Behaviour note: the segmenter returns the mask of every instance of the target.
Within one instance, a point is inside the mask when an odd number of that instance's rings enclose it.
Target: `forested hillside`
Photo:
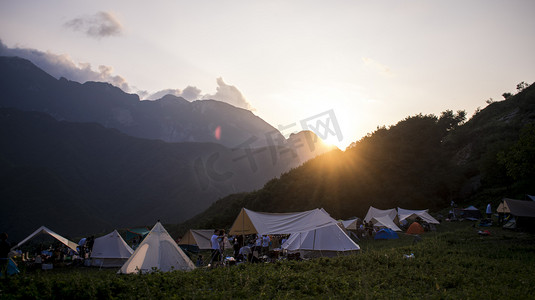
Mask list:
[[[419,114],[407,118],[390,127],[381,127],[350,146],[345,152],[333,151],[316,158],[268,183],[260,190],[250,193],[231,195],[216,202],[208,210],[180,226],[179,231],[189,227],[206,228],[230,226],[242,206],[256,211],[278,212],[299,211],[323,206],[334,218],[363,217],[370,205],[383,209],[395,207],[438,210],[446,207],[452,202],[478,204],[489,202],[498,203],[503,196],[522,198],[525,193],[535,193],[533,189],[535,146],[534,136],[535,106],[535,86],[530,86],[500,102],[491,103],[488,107],[475,113],[469,121],[465,122],[466,115],[464,111],[444,111],[440,116]]]

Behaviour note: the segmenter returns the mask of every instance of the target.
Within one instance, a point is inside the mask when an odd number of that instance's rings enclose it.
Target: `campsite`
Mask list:
[[[364,220],[375,221],[375,238],[360,238],[357,245],[328,213],[321,209],[295,213],[262,213],[244,209],[238,215],[229,233],[289,233],[297,229],[300,233],[291,235],[282,247],[289,251],[298,250],[311,255],[302,260],[280,259],[255,263],[222,264],[217,266],[194,267],[187,250],[181,250],[159,221],[133,251],[116,231],[95,239],[96,253],[91,255],[90,264],[49,269],[30,269],[19,263],[20,273],[0,281],[0,297],[9,299],[26,298],[71,298],[84,299],[123,298],[266,298],[322,297],[337,298],[524,298],[535,293],[532,268],[535,264],[535,237],[533,233],[505,229],[496,224],[485,228],[490,234],[481,236],[482,222],[467,221],[442,222],[432,231],[420,231],[410,234],[416,221],[407,226],[393,224],[408,219],[422,221],[421,216],[429,222],[438,222],[425,210],[419,211],[400,209],[382,210],[371,206]],[[183,245],[198,244],[199,250],[206,250],[209,230],[191,230],[184,235]],[[22,242],[40,233],[52,236],[65,245],[76,245],[43,226]],[[395,234],[396,238],[378,238],[384,232]],[[508,201],[509,206],[497,210],[511,209],[514,213],[514,202]],[[342,223],[355,227],[354,219]],[[227,249],[224,255],[231,255],[231,249]]]
[[[10,278],[9,282],[0,281],[0,297],[8,299],[27,298],[67,298],[90,299],[115,298],[123,299],[142,298],[148,299],[169,298],[280,298],[308,297],[357,298],[450,298],[494,299],[499,298],[519,299],[535,293],[533,269],[535,265],[535,240],[532,234],[509,231],[496,227],[491,227],[492,236],[479,236],[472,222],[443,223],[435,232],[423,234],[421,243],[413,244],[413,237],[402,235],[399,240],[379,241],[365,241],[360,244],[362,253],[334,258],[322,258],[306,261],[283,261],[272,264],[244,264],[230,268],[198,269],[188,272],[153,273],[142,275],[118,275],[115,269],[83,268],[50,270],[28,273]],[[402,255],[414,253],[414,258],[406,259]]]

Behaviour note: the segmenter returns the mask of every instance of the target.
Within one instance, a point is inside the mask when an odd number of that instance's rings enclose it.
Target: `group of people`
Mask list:
[[[375,228],[370,220],[370,222],[366,222],[365,220],[363,221],[358,223],[357,236],[360,239],[366,238],[367,237],[372,239],[375,233]]]
[[[223,229],[219,229],[214,231],[213,235],[211,237],[211,245],[212,251],[210,261],[210,265],[220,263],[223,259],[222,255],[229,240],[232,242],[232,247],[235,261],[240,262],[259,262],[262,257],[272,256],[274,251],[270,251],[275,248],[279,248],[287,238],[287,235],[274,236],[266,235],[252,235],[244,236],[240,235],[229,238]],[[202,266],[203,264],[202,256],[200,254],[197,260],[197,266]]]

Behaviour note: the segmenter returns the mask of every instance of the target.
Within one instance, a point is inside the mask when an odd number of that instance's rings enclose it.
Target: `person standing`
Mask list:
[[[6,276],[3,278],[7,278],[8,273],[7,275],[8,261],[9,257],[8,256],[11,248],[10,244],[7,240],[8,238],[8,234],[4,232],[0,234],[0,276]]]
[[[211,238],[212,253],[210,263],[215,262],[219,262],[221,257],[220,247],[219,238],[219,230],[214,230],[214,233]]]
[[[269,249],[270,237],[267,235],[263,235],[262,238],[262,255],[267,255],[269,251]]]
[[[486,209],[486,214],[488,219],[490,219],[492,214],[491,205],[489,202]]]

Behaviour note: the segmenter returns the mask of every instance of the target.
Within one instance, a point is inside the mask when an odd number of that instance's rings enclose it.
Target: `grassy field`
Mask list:
[[[505,231],[496,227],[489,228],[491,236],[481,236],[477,234],[478,229],[468,223],[447,223],[440,225],[437,232],[423,234],[421,243],[413,243],[413,237],[402,235],[400,240],[380,241],[363,241],[359,243],[362,249],[360,254],[335,258],[323,258],[307,261],[283,261],[268,264],[240,265],[228,268],[200,269],[189,272],[156,273],[145,275],[117,275],[115,270],[102,270],[86,268],[69,268],[46,271],[28,271],[0,282],[0,299],[29,299],[38,298],[71,299],[129,299],[238,298],[331,298],[346,299],[350,298],[367,299],[518,299],[535,299],[535,236],[527,233]],[[402,255],[414,253],[415,257],[407,259]]]

